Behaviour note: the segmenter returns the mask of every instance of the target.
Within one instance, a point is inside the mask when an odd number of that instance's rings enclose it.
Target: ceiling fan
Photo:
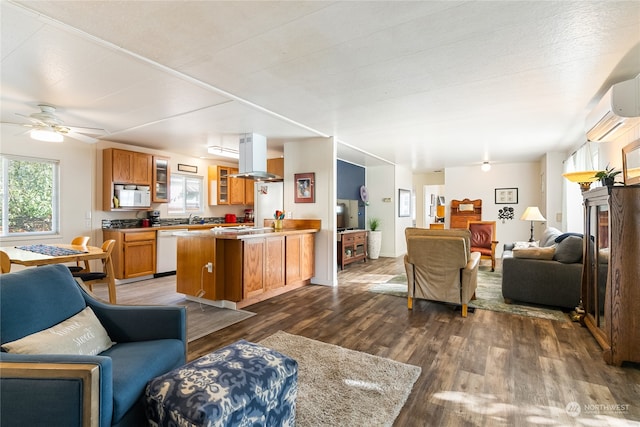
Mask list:
[[[110,133],[104,129],[72,126],[65,125],[63,121],[55,115],[56,108],[50,105],[44,104],[39,104],[40,112],[34,113],[28,116],[18,113],[16,115],[26,118],[32,124],[17,124],[19,125],[31,128],[30,133],[32,138],[43,141],[54,142],[62,142],[65,136],[87,143],[96,143],[99,139],[88,135],[100,136]]]

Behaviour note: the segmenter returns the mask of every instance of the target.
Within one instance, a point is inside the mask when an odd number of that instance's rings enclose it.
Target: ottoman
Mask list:
[[[147,385],[145,392],[146,415],[150,426],[294,426],[297,389],[297,362],[288,356],[254,343],[240,340],[152,380]]]

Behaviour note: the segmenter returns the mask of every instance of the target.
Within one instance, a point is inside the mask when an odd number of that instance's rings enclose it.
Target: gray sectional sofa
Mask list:
[[[505,301],[510,302],[514,301],[573,309],[579,304],[581,295],[582,255],[582,236],[575,233],[564,233],[552,227],[548,227],[539,243],[539,247],[523,250],[512,244],[505,244],[502,259],[502,293]]]

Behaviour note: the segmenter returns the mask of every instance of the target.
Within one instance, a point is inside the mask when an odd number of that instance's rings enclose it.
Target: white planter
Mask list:
[[[368,257],[371,259],[378,259],[380,254],[382,237],[382,231],[369,231],[368,236]]]

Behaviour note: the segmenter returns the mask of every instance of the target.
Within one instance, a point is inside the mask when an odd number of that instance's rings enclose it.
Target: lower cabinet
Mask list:
[[[103,230],[103,236],[105,240],[112,239],[117,241],[112,253],[112,258],[116,279],[126,279],[150,275],[154,275],[156,268],[156,231],[138,231],[134,232],[116,231],[111,231]]]
[[[366,263],[367,251],[367,230],[349,230],[338,234],[337,249],[338,260],[337,261],[342,270],[345,265],[362,260]]]
[[[302,234],[300,235],[292,235],[286,236],[286,285],[290,285],[306,281],[312,278],[314,274],[314,234]]]
[[[254,297],[264,292],[285,286],[285,236],[272,237],[256,239],[248,239],[244,241],[243,260],[243,299]]]

